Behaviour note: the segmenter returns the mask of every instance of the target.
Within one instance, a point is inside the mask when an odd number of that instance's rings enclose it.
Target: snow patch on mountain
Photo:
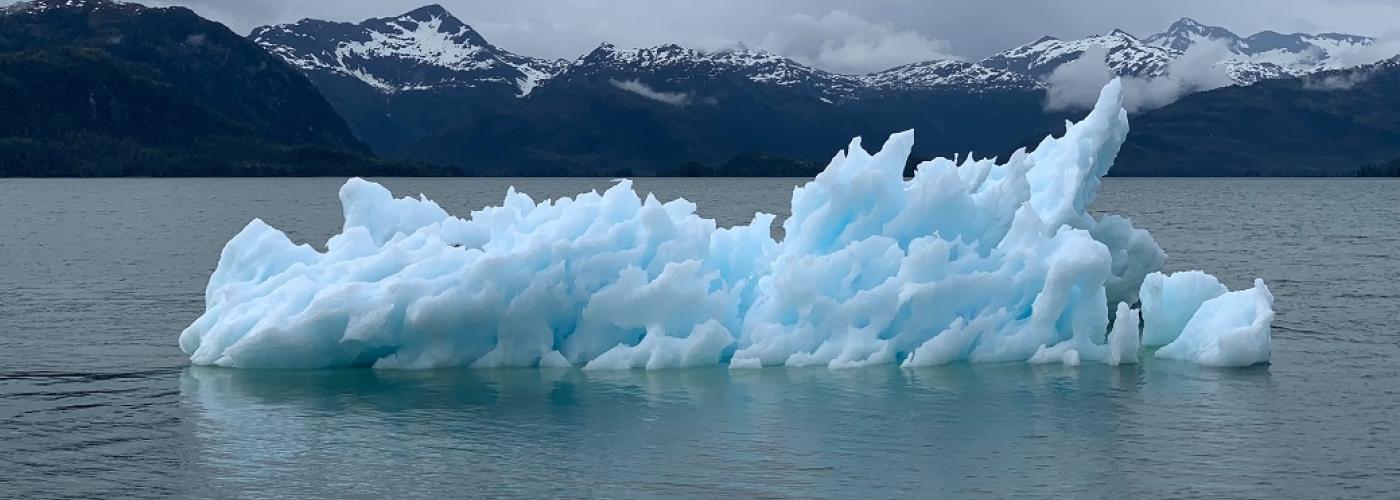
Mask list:
[[[148,7],[135,3],[113,0],[32,0],[28,1],[21,1],[5,6],[0,6],[0,14],[12,14],[25,13],[34,14],[59,9],[74,9],[95,10],[105,8],[120,8],[126,10],[143,10]]]
[[[502,62],[492,57],[483,57],[483,47],[460,42],[469,35],[470,28],[464,25],[458,25],[455,30],[445,26],[443,17],[433,16],[425,22],[401,18],[387,24],[393,31],[369,31],[370,40],[342,43],[336,49],[336,54],[341,61],[358,57],[377,57],[396,58],[463,71],[473,71],[489,68]]]
[[[1124,76],[1147,76],[1159,74],[1165,70],[1170,61],[1180,55],[1180,51],[1147,43],[1124,31],[1115,30],[1109,34],[1096,35],[1076,40],[1062,40],[1051,37],[1045,37],[1031,43],[991,56],[980,63],[985,66],[1014,72],[1036,78],[1045,78],[1058,67],[1077,59],[1087,51],[1102,50],[1105,55],[1105,61],[1116,74]]]
[[[910,64],[863,76],[864,83],[873,87],[884,89],[917,90],[956,88],[982,91],[999,90],[1021,90],[1038,88],[1042,86],[1041,82],[1029,77],[1009,71],[987,67],[980,64],[953,60],[936,60]]]

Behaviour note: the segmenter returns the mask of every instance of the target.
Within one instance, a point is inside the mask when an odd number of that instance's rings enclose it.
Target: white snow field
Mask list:
[[[751,224],[725,229],[695,214],[695,204],[639,196],[625,180],[605,191],[540,202],[511,189],[502,204],[456,218],[425,197],[395,199],[383,186],[353,178],[339,190],[346,222],[324,251],[291,242],[283,233],[255,219],[227,244],[207,287],[205,313],[181,334],[179,344],[195,364],[248,368],[364,367],[391,368],[580,366],[586,369],[672,368],[726,363],[734,369],[817,364],[837,368],[896,363],[914,367],[959,362],[1135,363],[1141,346],[1164,346],[1155,355],[1210,365],[1248,365],[1268,361],[1272,298],[1261,281],[1252,291],[1228,292],[1204,272],[1157,276],[1166,256],[1148,233],[1113,215],[1096,220],[1087,212],[1129,129],[1119,82],[1108,83],[1091,113],[1059,138],[1047,138],[1031,153],[1017,152],[1007,162],[937,159],[921,164],[910,181],[901,174],[914,139],[912,131],[896,134],[873,156],[856,140],[811,182],[794,190],[782,242],[771,237],[772,215],[756,214]],[[1137,302],[1141,293],[1145,330],[1139,339]]]

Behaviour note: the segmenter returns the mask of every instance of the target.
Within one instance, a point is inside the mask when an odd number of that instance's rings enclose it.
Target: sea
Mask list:
[[[1158,359],[1121,367],[966,363],[932,368],[774,368],[732,372],[722,367],[657,371],[587,372],[575,369],[245,371],[191,366],[175,339],[203,310],[203,291],[224,243],[253,218],[261,218],[298,241],[320,246],[341,227],[337,178],[291,179],[0,179],[0,498],[17,498],[1400,498],[1400,181],[1384,179],[1106,179],[1094,211],[1128,216],[1168,251],[1168,270],[1206,269],[1237,289],[1262,276],[1276,296],[1272,363],[1243,369],[1206,368]],[[785,215],[792,189],[804,179],[637,179],[637,188],[665,200],[683,196],[724,226],[747,223],[756,211]],[[613,180],[580,178],[375,178],[399,195],[425,194],[456,215],[499,202],[510,185],[541,200],[607,188]]]

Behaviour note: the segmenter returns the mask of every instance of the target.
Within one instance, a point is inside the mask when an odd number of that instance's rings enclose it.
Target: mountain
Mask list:
[[[909,64],[866,75],[862,79],[869,88],[885,91],[906,91],[952,89],[970,92],[1004,91],[1011,90],[1031,91],[1043,87],[1039,80],[1020,73],[998,69],[982,64],[950,60],[934,60]]]
[[[1113,171],[1118,175],[1219,176],[1250,175],[1285,176],[1356,175],[1360,166],[1385,162],[1400,156],[1400,57],[1351,69],[1325,71],[1297,78],[1263,81],[1247,87],[1227,87],[1187,96],[1168,106],[1136,116],[1128,141]]]
[[[923,86],[898,87],[866,77],[831,74],[766,52],[744,49],[707,52],[670,45],[624,50],[605,43],[574,62],[524,99],[488,114],[466,117],[419,143],[416,153],[424,160],[460,166],[468,171],[559,175],[632,173],[666,175],[682,164],[697,162],[708,165],[746,165],[743,170],[750,173],[753,157],[785,157],[804,162],[826,162],[840,145],[857,135],[879,140],[896,130],[917,129],[921,135],[916,155],[950,155],[975,150],[992,154],[1024,141],[1028,131],[1062,125],[1062,117],[1049,118],[1042,110],[1043,91],[1031,83],[1002,89],[980,85],[963,88],[947,74],[930,73]]]
[[[949,103],[967,95],[1012,92],[1026,95],[993,107],[1015,107],[1014,116],[1038,115],[1038,81],[967,62],[930,61],[863,76],[834,74],[764,51],[740,47],[716,51],[701,51],[673,45],[623,49],[605,42],[572,62],[550,61],[515,54],[494,45],[441,7],[433,5],[400,15],[353,24],[310,20],[255,29],[250,39],[307,73],[360,138],[382,155],[462,166],[474,172],[583,172],[621,168],[651,172],[695,159],[716,165],[744,153],[746,158],[792,153],[805,162],[826,159],[855,129],[885,135],[898,123],[940,123],[952,117],[934,115],[934,109],[917,107],[891,112],[855,103],[859,101],[885,102],[893,96],[947,92],[950,96],[927,104],[974,111],[979,108]],[[842,108],[864,108],[871,117],[854,120],[836,113]],[[922,117],[887,119],[885,115],[929,114]],[[1002,141],[973,141],[1000,146]]]
[[[1298,76],[1326,70],[1339,69],[1354,65],[1346,60],[1347,53],[1372,47],[1376,41],[1368,37],[1333,33],[1313,34],[1282,34],[1271,31],[1264,31],[1243,38],[1222,27],[1204,25],[1190,18],[1183,18],[1170,26],[1166,31],[1147,38],[1148,43],[1184,52],[1205,42],[1224,44],[1233,59],[1259,64],[1271,64],[1283,69],[1289,75]]]
[[[454,88],[475,88],[498,90],[521,96],[528,95],[539,82],[557,73],[565,63],[517,55],[493,46],[478,33],[438,5],[429,5],[396,17],[371,19],[360,24],[340,23],[307,19],[294,24],[258,28],[249,36],[253,41],[305,71],[313,73],[323,72],[355,79],[386,93]]]
[[[695,88],[717,82],[739,83],[773,89],[780,89],[809,96],[819,100],[833,101],[850,99],[863,82],[859,78],[822,71],[770,53],[742,48],[712,52],[697,51],[672,44],[643,48],[623,49],[604,43],[569,66],[545,85],[566,85],[575,81],[601,78],[624,82],[639,79],[663,83],[680,88]]]
[[[373,159],[306,77],[222,25],[205,20],[184,8],[151,8],[106,0],[38,0],[18,3],[0,9],[0,117],[0,176],[197,175],[307,174],[391,170],[392,166]]]
[[[1180,52],[1184,52],[1204,41],[1218,41],[1226,43],[1229,49],[1233,52],[1241,51],[1246,45],[1240,37],[1227,29],[1221,27],[1204,25],[1190,18],[1182,18],[1168,27],[1166,31],[1148,37],[1146,41],[1150,44],[1167,48]]]
[[[979,61],[927,60],[865,75],[833,74],[772,53],[743,47],[706,52],[672,44],[626,49],[605,43],[571,62],[521,56],[496,46],[440,6],[431,5],[397,16],[350,24],[312,20],[257,29],[246,39],[183,8],[151,8],[106,0],[35,0],[0,8],[0,129],[0,175],[307,175],[456,173],[510,175],[743,175],[811,172],[852,135],[877,141],[893,131],[917,129],[916,157],[1003,154],[1056,131],[1074,113],[1045,111],[1049,74],[1090,51],[1101,51],[1110,70],[1149,79],[1201,62],[1226,69],[1237,85],[1194,95],[1136,118],[1118,175],[1337,175],[1400,157],[1396,59],[1354,68],[1377,48],[1373,39],[1348,35],[1259,33],[1244,37],[1185,18],[1144,39],[1119,30],[1074,41],[1044,38]],[[377,160],[371,150],[400,160]]]
[[[1181,55],[1180,51],[1147,43],[1124,31],[1115,30],[1108,34],[1092,36],[1076,40],[1062,40],[1051,37],[1044,37],[1034,42],[996,54],[981,61],[982,66],[1004,70],[1038,79],[1044,79],[1060,66],[1077,59],[1087,51],[1093,49],[1105,50],[1106,62],[1113,71],[1121,76],[1154,76],[1163,73],[1171,61]]]
[[[1169,72],[1173,63],[1182,60],[1187,53],[1208,43],[1221,47],[1206,54],[1207,62],[1220,68],[1235,85],[1247,85],[1265,80],[1294,77],[1357,65],[1359,52],[1374,46],[1375,40],[1367,37],[1332,33],[1316,34],[1282,34],[1266,31],[1242,37],[1222,27],[1205,25],[1189,18],[1182,18],[1169,26],[1167,30],[1141,39],[1122,30],[1071,40],[1048,37],[993,55],[979,62],[982,66],[1004,70],[1043,80],[1061,66],[1078,59],[1088,50],[1102,50],[1105,54],[1105,62],[1116,75],[1143,78],[1162,76]]]
[[[965,91],[1036,87],[1035,83],[1020,75],[959,61],[926,61],[865,76],[841,75],[812,68],[771,53],[742,47],[710,52],[685,48],[672,44],[624,50],[605,42],[573,63],[521,56],[497,47],[439,5],[431,5],[394,17],[371,19],[357,25],[307,19],[296,23],[257,28],[250,36],[253,41],[313,76],[333,75],[353,79],[386,95],[449,89],[510,90],[518,97],[526,97],[540,84],[558,76],[576,76],[602,72],[623,74],[631,70],[647,72],[670,80],[691,82],[737,77],[759,84],[783,87],[804,87],[815,95],[834,100],[846,99],[868,88],[899,86],[906,88],[958,88]]]
[[[1205,25],[1189,18],[1183,18],[1170,26],[1166,31],[1146,38],[1149,43],[1184,52],[1210,42],[1226,49],[1219,63],[1236,84],[1246,85],[1265,80],[1302,76],[1324,71],[1346,68],[1375,61],[1365,59],[1375,43],[1373,38],[1333,33],[1313,34],[1282,34],[1270,31],[1263,31],[1244,38],[1222,27]]]
[[[965,61],[927,61],[868,75],[843,75],[822,70],[764,51],[741,47],[705,52],[672,44],[626,49],[604,43],[570,63],[553,62],[520,56],[490,44],[475,30],[436,5],[399,15],[352,24],[309,20],[256,29],[249,38],[308,74],[359,136],[380,154],[457,166],[475,173],[575,174],[620,172],[663,173],[693,160],[710,165],[742,164],[751,171],[755,158],[789,157],[803,163],[826,160],[854,134],[878,138],[896,130],[918,128],[925,138],[918,154],[999,152],[1026,141],[1029,132],[1059,125],[1061,118],[1042,112],[1043,86],[1033,78]]]
[[[358,24],[305,20],[293,24],[262,27],[253,31],[249,39],[305,72],[359,137],[380,154],[400,158],[423,158],[416,153],[417,144],[435,132],[470,117],[484,115],[516,105],[542,82],[561,71],[566,63],[517,55],[488,43],[480,34],[436,4],[397,16],[373,19]]]
[[[753,172],[762,159],[789,158],[797,162],[773,167],[790,173],[825,160],[852,135],[877,140],[894,131],[914,128],[921,135],[914,155],[1003,154],[1058,130],[1068,114],[1045,110],[1048,76],[1090,51],[1103,52],[1108,69],[1122,76],[1153,78],[1205,64],[1222,70],[1236,86],[1224,101],[1244,104],[1255,92],[1239,86],[1305,78],[1344,66],[1375,41],[1350,35],[1259,33],[1245,37],[1183,17],[1161,33],[1141,38],[1120,30],[1071,41],[1047,37],[975,62],[948,60],[923,61],[865,75],[838,75],[771,53],[744,47],[706,52],[673,44],[624,49],[605,42],[570,63],[531,58],[498,47],[441,7],[432,5],[397,16],[351,24],[310,20],[256,29],[250,39],[307,73],[360,138],[381,154],[455,166],[476,174],[586,175]],[[1185,142],[1192,134],[1170,123],[1249,120],[1251,109],[1230,110],[1239,116],[1215,117],[1208,106],[1189,104],[1155,114],[1144,127],[1142,152],[1159,136]],[[1165,173],[1154,160],[1143,159],[1135,171],[1147,174]],[[1298,111],[1279,108],[1281,122],[1298,121],[1285,115]],[[1289,86],[1270,84],[1260,94]]]

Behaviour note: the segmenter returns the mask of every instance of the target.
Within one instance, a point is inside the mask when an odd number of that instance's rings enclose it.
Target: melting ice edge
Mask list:
[[[642,199],[625,180],[605,191],[537,203],[512,189],[502,203],[457,219],[425,197],[395,199],[383,186],[352,178],[340,190],[345,226],[321,251],[291,242],[285,234],[255,219],[227,243],[206,289],[204,314],[180,334],[179,345],[195,364],[248,368],[306,368],[360,366],[392,368],[581,366],[586,369],[669,368],[727,364],[732,368],[820,365],[837,368],[896,363],[909,367],[959,362],[1133,363],[1143,354],[1220,366],[1245,366],[1269,361],[1273,297],[1260,279],[1252,289],[1232,292],[1202,271],[1160,275],[1166,256],[1149,234],[1118,215],[1094,219],[1087,211],[1129,130],[1119,82],[1106,85],[1093,111],[1059,138],[1048,137],[1031,153],[1017,152],[1003,165],[990,159],[956,162],[941,158],[920,164],[910,181],[901,175],[913,143],[912,131],[893,135],[873,156],[855,140],[816,179],[794,190],[783,241],[771,238],[772,215],[756,214],[751,224],[720,229],[683,198],[663,204],[650,195]]]

